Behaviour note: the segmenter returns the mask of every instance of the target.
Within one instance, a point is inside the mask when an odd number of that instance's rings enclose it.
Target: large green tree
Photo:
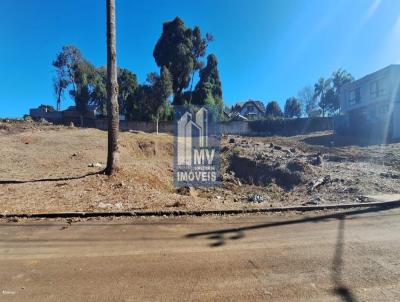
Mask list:
[[[92,92],[94,88],[96,80],[96,68],[88,61],[83,59],[74,65],[73,71],[74,83],[74,89],[70,91],[70,95],[74,98],[76,109],[81,115],[81,122],[83,117],[87,112],[88,108],[92,101]]]
[[[309,117],[314,110],[318,109],[317,103],[315,98],[314,97],[314,90],[312,86],[311,85],[307,85],[300,90],[297,97],[301,105],[302,110],[302,114],[307,116]]]
[[[337,114],[340,108],[340,90],[343,85],[350,82],[354,81],[354,77],[349,73],[345,70],[341,69],[337,69],[339,70],[333,72],[331,76],[331,80],[332,86],[328,94],[329,103],[328,110],[331,115]]]
[[[322,111],[322,117],[326,116],[326,114],[333,115],[337,114],[340,108],[340,103],[339,99],[340,89],[344,84],[354,81],[353,75],[342,69],[338,69],[337,71],[333,72],[330,78],[326,79],[325,80],[322,76],[314,86],[314,100],[318,100],[318,104]]]
[[[94,102],[93,96],[97,83],[97,78],[96,67],[83,57],[83,56],[79,49],[71,45],[65,45],[52,63],[56,70],[56,75],[54,79],[54,86],[57,97],[57,108],[60,108],[61,97],[68,88],[70,97],[74,100],[77,110],[81,116],[81,125],[83,122],[83,117],[86,113],[89,105]]]
[[[324,118],[331,105],[332,100],[331,95],[332,97],[332,92],[330,91],[331,87],[331,81],[332,80],[321,77],[318,81],[314,86],[314,99],[318,101],[318,105],[321,109],[322,111],[322,115]]]
[[[54,66],[56,74],[53,79],[53,83],[55,94],[57,98],[57,109],[60,110],[61,104],[61,100],[65,90],[69,88],[73,91],[77,90],[76,89],[76,83],[75,76],[76,72],[77,64],[84,60],[82,55],[79,49],[72,45],[65,45],[62,49],[57,55],[55,59],[52,64]]]
[[[118,74],[117,79],[119,88],[118,99],[119,106],[120,110],[120,114],[121,113],[126,115],[127,111],[127,100],[130,95],[134,94],[134,93],[138,86],[137,79],[136,75],[129,70],[125,68],[118,68]]]
[[[97,105],[101,112],[102,116],[107,116],[107,91],[106,87],[107,75],[107,71],[106,67],[103,67],[103,66],[96,69],[95,74],[94,85],[93,90],[91,96],[93,103]]]
[[[117,74],[117,81],[119,86],[118,97],[119,109],[119,113],[128,116],[128,111],[127,104],[129,96],[134,94],[138,86],[137,80],[137,76],[129,70],[125,68],[118,68]],[[107,97],[106,84],[106,67],[100,67],[96,69],[96,74],[94,86],[92,93],[92,99],[95,104],[99,106],[103,115],[105,116],[107,115],[106,108]]]
[[[152,101],[152,90],[150,85],[146,84],[140,84],[137,88],[134,94],[128,96],[127,103],[127,115],[129,120],[142,121],[150,121],[153,113],[152,108],[150,105]]]
[[[63,47],[61,51],[57,56],[53,63],[56,70],[56,74],[54,78],[54,87],[57,98],[57,105],[58,109],[64,91],[68,88],[70,97],[74,100],[77,110],[81,115],[81,119],[86,113],[89,105],[96,105],[101,111],[103,116],[107,116],[107,67],[104,66],[97,68],[87,60],[83,56],[79,49],[72,45],[68,45]],[[119,113],[127,115],[127,108],[126,106],[129,95],[133,94],[138,87],[136,75],[126,68],[117,68],[117,82],[119,87],[118,92]]]
[[[127,108],[130,119],[141,121],[156,121],[158,126],[158,121],[166,114],[169,107],[168,99],[172,93],[172,81],[171,76],[167,68],[163,67],[161,70],[161,74],[153,73],[148,74],[147,79],[145,84],[139,85],[134,94],[129,95],[127,102]]]
[[[214,40],[214,37],[210,33],[206,33],[206,36],[204,37],[201,36],[200,28],[196,26],[193,30],[192,35],[193,48],[192,49],[192,55],[194,59],[194,67],[192,71],[190,88],[189,89],[189,96],[188,101],[189,105],[192,101],[193,93],[193,85],[195,73],[199,71],[204,67],[204,63],[200,59],[205,56],[208,44]]]
[[[347,71],[342,69],[338,69],[338,70],[333,72],[331,78],[332,83],[336,93],[337,92],[338,92],[341,87],[345,84],[354,81],[354,77],[348,72]]]
[[[156,63],[160,68],[165,67],[169,70],[172,78],[174,100],[174,104],[181,105],[185,103],[184,91],[188,86],[195,71],[201,68],[200,58],[206,54],[207,41],[211,40],[210,36],[202,39],[199,27],[192,29],[185,27],[184,23],[178,16],[174,20],[163,23],[163,30],[161,36],[155,46],[153,53]]]
[[[290,97],[292,98],[287,99],[285,104],[284,111],[284,116],[287,118],[292,118],[297,117],[298,119],[301,115],[301,107],[300,102],[294,97]]]
[[[265,113],[267,117],[272,118],[276,118],[283,117],[283,114],[281,109],[279,105],[276,101],[272,101],[268,103],[266,107],[266,113]]]
[[[202,106],[203,105],[216,105],[222,111],[223,106],[222,93],[222,85],[219,76],[217,59],[214,54],[210,54],[207,58],[207,64],[204,68],[200,70],[200,77],[199,81],[196,86],[193,95],[193,104]]]
[[[53,88],[57,99],[56,104],[57,104],[56,107],[59,112],[61,109],[61,104],[65,90],[68,86],[68,81],[64,75],[63,76],[61,72],[57,72],[53,79]]]
[[[171,97],[173,84],[171,74],[165,66],[161,70],[161,74],[151,73],[148,76],[147,81],[151,87],[151,91],[150,104],[152,113],[152,119],[156,121],[156,130],[158,135],[158,127],[160,119],[163,115],[165,116],[169,107],[168,98]]]

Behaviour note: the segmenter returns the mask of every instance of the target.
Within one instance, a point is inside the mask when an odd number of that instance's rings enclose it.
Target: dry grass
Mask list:
[[[88,167],[93,163],[106,164],[106,151],[107,133],[99,130],[49,126],[7,125],[8,130],[0,133],[0,147],[1,151],[0,174],[0,213],[29,213],[63,211],[101,211],[187,209],[218,209],[222,207],[232,208],[244,206],[231,202],[225,203],[218,198],[201,198],[177,194],[172,183],[172,136],[163,134],[120,133],[120,145],[122,169],[116,176],[110,177],[99,174],[84,176],[102,170],[98,167]],[[4,183],[7,181],[24,181],[24,183]],[[40,181],[44,179],[60,179],[55,181]]]

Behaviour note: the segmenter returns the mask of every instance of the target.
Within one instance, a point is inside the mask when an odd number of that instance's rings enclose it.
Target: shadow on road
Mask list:
[[[343,261],[344,243],[345,219],[352,216],[375,212],[378,212],[400,207],[399,202],[392,205],[383,207],[381,206],[377,206],[364,209],[349,211],[345,212],[306,218],[262,224],[246,226],[242,227],[225,229],[203,232],[186,234],[186,238],[206,237],[208,239],[212,241],[209,245],[211,247],[216,247],[224,245],[228,240],[237,240],[245,237],[245,232],[258,229],[311,222],[319,222],[334,219],[338,219],[339,221],[338,232],[334,256],[331,270],[332,272],[331,278],[334,288],[334,294],[340,297],[343,302],[356,302],[357,300],[351,289],[343,282],[343,269],[344,265]]]
[[[201,232],[193,233],[189,233],[184,237],[189,238],[205,237],[213,242],[208,245],[211,247],[215,247],[224,245],[227,241],[232,240],[236,240],[246,237],[244,232],[258,229],[282,226],[287,225],[298,224],[312,222],[316,223],[333,219],[341,219],[347,217],[369,213],[379,212],[400,207],[400,203],[395,202],[391,205],[380,206],[378,205],[367,208],[325,215],[310,217],[299,219],[290,220],[267,223],[233,228],[228,228],[224,229]]]
[[[77,176],[68,177],[52,178],[46,178],[31,180],[0,180],[0,185],[3,184],[22,184],[26,183],[45,182],[51,182],[64,181],[81,179],[86,177],[104,173],[102,169],[101,171],[95,172],[91,172],[83,175]]]
[[[340,297],[344,302],[356,302],[357,300],[351,290],[351,289],[346,286],[343,281],[343,274],[344,260],[343,262],[344,244],[345,217],[346,216],[339,217],[338,235],[337,236],[335,252],[331,270],[332,272],[332,281],[334,285],[334,293]]]

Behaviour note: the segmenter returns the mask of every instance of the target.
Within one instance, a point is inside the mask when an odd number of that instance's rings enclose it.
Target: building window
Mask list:
[[[350,91],[349,94],[348,101],[350,106],[360,103],[360,89],[359,87],[354,90]]]
[[[384,94],[384,83],[383,79],[380,79],[376,81],[370,83],[370,94],[372,97],[376,97],[380,96]]]
[[[383,115],[384,114],[388,113],[389,110],[389,106],[387,105],[383,105],[379,107],[379,114]]]

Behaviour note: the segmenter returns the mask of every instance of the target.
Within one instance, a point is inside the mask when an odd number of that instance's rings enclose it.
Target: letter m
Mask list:
[[[205,160],[205,154],[204,149],[194,149],[194,162],[195,166],[196,164],[200,165],[204,164]]]

